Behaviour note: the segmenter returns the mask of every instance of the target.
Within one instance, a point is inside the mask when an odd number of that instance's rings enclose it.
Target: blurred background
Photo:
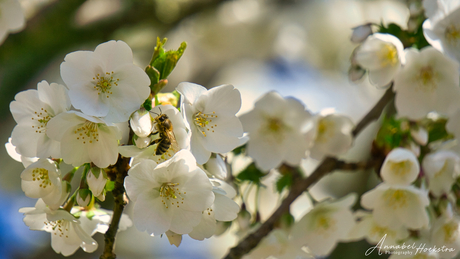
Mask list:
[[[369,22],[395,23],[406,28],[409,12],[407,1],[352,1],[326,0],[322,1],[280,0],[65,0],[20,0],[28,23],[23,31],[10,35],[0,47],[0,142],[6,143],[15,123],[9,111],[9,104],[20,90],[36,89],[37,82],[44,81],[61,83],[59,66],[67,53],[79,50],[93,50],[99,44],[112,39],[126,41],[133,50],[136,64],[144,68],[151,58],[157,37],[168,37],[166,49],[177,49],[183,40],[189,45],[171,76],[165,92],[174,90],[179,82],[186,81],[197,83],[209,88],[222,84],[233,84],[242,93],[243,103],[240,114],[250,110],[255,100],[268,91],[275,90],[286,96],[293,96],[299,99],[314,113],[328,107],[359,121],[384,92],[369,86],[366,79],[358,83],[350,83],[348,79],[349,58],[356,45],[350,42],[351,28]],[[32,231],[22,222],[23,216],[17,210],[22,207],[33,207],[36,200],[25,197],[20,186],[20,175],[24,166],[9,157],[5,149],[0,148],[0,230],[0,258],[63,258],[51,250],[49,233]],[[180,247],[171,246],[166,237],[151,237],[132,228],[118,235],[116,250],[118,258],[220,258],[237,242],[232,229],[222,236],[199,242],[185,235]],[[366,174],[337,174],[322,180],[311,192],[319,200],[326,197],[340,197],[351,191],[362,192],[375,181]],[[375,126],[364,131],[346,157],[352,160],[361,160],[368,156]],[[340,246],[329,258],[366,258],[363,253],[371,246],[364,241]],[[267,189],[261,194],[262,218],[267,218],[275,207],[272,182],[268,178]],[[80,250],[69,258],[99,258],[104,236],[95,234],[100,249],[91,255]],[[300,219],[309,203],[301,198],[293,207],[293,214]],[[316,163],[308,161],[304,165],[307,171]],[[110,195],[106,205],[110,209]],[[129,205],[125,212],[131,212]]]

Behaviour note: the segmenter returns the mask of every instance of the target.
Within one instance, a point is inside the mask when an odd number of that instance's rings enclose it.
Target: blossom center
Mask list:
[[[326,142],[332,138],[334,133],[334,132],[330,130],[333,129],[335,127],[335,123],[333,121],[329,120],[321,119],[318,123],[317,134],[316,141],[321,143],[325,143]]]
[[[77,140],[80,140],[83,144],[97,142],[100,140],[98,138],[99,136],[97,124],[90,121],[86,121],[82,126],[74,130],[74,134],[76,135]]]
[[[317,232],[318,232],[324,236],[328,236],[329,234],[335,230],[336,226],[336,221],[332,218],[327,215],[319,215],[316,221],[315,227]]]
[[[32,180],[35,181],[39,181],[39,187],[44,188],[48,187],[46,186],[51,186],[52,184],[49,178],[48,172],[49,171],[43,168],[35,168],[32,172]]]
[[[409,161],[394,162],[390,161],[389,164],[390,169],[395,175],[402,176],[410,172],[411,166],[411,162]]]
[[[431,66],[425,66],[420,69],[419,73],[416,78],[416,80],[419,84],[419,88],[423,91],[428,92],[433,92],[437,87],[436,80],[437,74],[433,69]]]
[[[396,47],[391,44],[384,44],[383,48],[380,50],[378,54],[381,64],[382,67],[391,66],[393,66],[397,64],[399,59],[398,57],[398,53]]]
[[[396,237],[396,232],[386,227],[382,227],[377,225],[374,225],[371,229],[371,231],[370,231],[373,236],[380,238],[384,236],[385,235],[391,236],[392,237]]]
[[[217,124],[212,124],[213,119],[217,118],[218,116],[213,111],[211,114],[207,114],[203,113],[201,111],[199,112],[194,114],[193,117],[194,123],[198,128],[205,138],[207,136],[206,132],[214,132],[214,128],[217,127]]]
[[[187,192],[181,192],[179,188],[177,187],[180,183],[163,183],[160,188],[159,190],[160,194],[160,197],[162,197],[162,202],[168,210],[169,206],[175,206],[179,209],[180,205],[184,203],[184,196]]]
[[[32,120],[38,122],[34,125],[32,125],[32,128],[34,128],[36,133],[45,133],[46,129],[46,126],[48,122],[51,118],[48,112],[45,108],[41,108],[39,112],[35,111],[34,114],[36,115],[31,118]]]
[[[94,84],[94,89],[98,90],[98,95],[101,95],[101,93],[107,97],[105,98],[109,98],[112,93],[111,89],[113,85],[118,86],[118,83],[119,79],[114,79],[113,74],[114,74],[113,70],[111,73],[107,72],[103,75],[102,76],[98,73],[94,78],[93,76]]]
[[[386,204],[394,209],[402,208],[407,206],[409,198],[407,193],[403,190],[388,190],[385,194],[384,198],[386,202]]]
[[[53,234],[58,236],[62,238],[65,237],[65,238],[69,238],[68,234],[69,230],[69,222],[65,220],[58,220],[56,221],[51,221],[45,222],[45,225],[51,227],[52,231],[53,229]]]
[[[460,42],[460,28],[454,25],[455,24],[450,24],[450,25],[446,27],[445,34],[445,38],[446,38],[448,43],[452,45],[457,46]]]
[[[444,242],[448,244],[450,244],[454,242],[458,239],[458,234],[459,224],[453,221],[452,221],[448,223],[444,225],[443,224],[444,238]]]

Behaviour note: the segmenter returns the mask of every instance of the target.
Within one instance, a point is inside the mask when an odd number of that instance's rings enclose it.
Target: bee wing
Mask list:
[[[171,142],[171,147],[170,147],[173,151],[174,153],[179,151],[180,149],[180,148],[176,140],[176,138],[174,133],[171,129],[170,131],[167,131],[167,134]]]

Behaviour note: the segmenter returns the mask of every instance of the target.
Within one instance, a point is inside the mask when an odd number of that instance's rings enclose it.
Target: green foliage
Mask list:
[[[398,38],[403,44],[405,48],[409,47],[413,47],[418,49],[422,49],[424,47],[429,45],[425,38],[423,34],[422,24],[421,22],[417,29],[412,32],[410,31],[404,30],[397,25],[398,24],[390,23],[386,28],[381,22],[379,30],[379,33],[385,33],[393,35]]]
[[[237,155],[244,154],[246,149],[246,145],[241,145],[243,146],[240,146],[236,148],[232,151],[234,155]]]
[[[278,179],[276,183],[276,189],[280,194],[285,188],[289,188],[292,185],[293,181],[292,176],[291,174],[285,174]]]
[[[408,126],[408,121],[405,119],[397,119],[393,116],[389,117],[385,117],[382,123],[382,125],[376,136],[375,142],[378,147],[383,148],[390,150],[397,147],[403,146],[408,139],[409,141],[410,133],[410,129]],[[404,127],[400,127],[403,125]]]
[[[112,191],[114,189],[115,185],[115,181],[111,181],[109,179],[106,183],[105,188],[106,191]]]
[[[145,69],[145,71],[149,77],[151,82],[150,87],[153,94],[159,93],[162,88],[167,84],[167,78],[173,70],[186,49],[186,43],[182,42],[180,46],[177,50],[169,50],[167,51],[163,48],[167,41],[165,37],[161,42],[160,38],[157,38],[157,44],[155,48],[153,53],[152,58],[149,64]]]
[[[152,100],[149,98],[148,97],[142,105],[142,107],[143,107],[148,111],[150,111],[152,108]]]
[[[453,138],[453,137],[454,136],[447,132],[446,127],[447,119],[445,118],[440,118],[435,120],[429,119],[422,121],[422,123],[423,127],[427,130],[428,134],[428,141],[429,143],[440,140],[447,140]]]
[[[178,61],[183,54],[186,48],[186,43],[182,42],[180,46],[177,50],[173,50],[165,51],[163,47],[168,39],[164,38],[162,42],[158,37],[157,40],[157,45],[155,48],[153,56],[150,65],[158,71],[159,71],[160,75],[159,79],[166,79],[175,67]]]
[[[249,181],[254,183],[257,185],[261,185],[261,178],[265,176],[266,174],[258,169],[253,162],[250,165],[241,172],[240,172],[236,178],[242,181]]]

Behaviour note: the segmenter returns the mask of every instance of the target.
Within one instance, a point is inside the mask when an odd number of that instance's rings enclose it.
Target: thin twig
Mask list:
[[[344,165],[346,164],[340,161],[332,157],[327,157],[322,162],[314,171],[311,175],[304,179],[296,181],[292,186],[288,195],[277,209],[256,231],[240,241],[238,245],[232,248],[224,258],[227,259],[238,259],[256,247],[263,238],[270,233],[283,214],[289,211],[289,207],[293,201],[311,186],[329,173],[335,170],[340,169],[344,170],[352,168]],[[368,113],[356,126],[352,133],[355,138],[370,122],[371,122],[379,118],[384,108],[394,97],[394,93],[390,87],[373,108]],[[371,165],[366,165],[365,168],[366,168]]]

